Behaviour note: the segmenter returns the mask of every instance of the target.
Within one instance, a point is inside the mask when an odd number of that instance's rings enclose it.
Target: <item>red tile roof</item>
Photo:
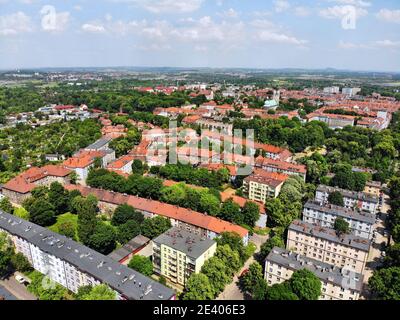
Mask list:
[[[139,210],[147,212],[183,222],[220,234],[224,232],[237,232],[242,238],[248,235],[248,230],[239,226],[214,217],[210,216],[191,210],[152,200],[122,194],[109,191],[76,185],[67,185],[66,190],[78,190],[85,196],[92,194],[96,196],[100,201],[118,205],[126,203]]]

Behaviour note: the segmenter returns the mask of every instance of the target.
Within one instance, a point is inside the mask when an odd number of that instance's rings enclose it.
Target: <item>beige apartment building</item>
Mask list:
[[[321,280],[322,288],[322,292],[319,300],[358,300],[363,286],[363,276],[359,273],[351,271],[345,268],[341,268],[316,260],[308,258],[281,248],[275,247],[266,258],[265,265],[265,272],[264,276],[269,286],[281,283],[290,279],[293,273],[298,270],[306,269],[312,272]]]
[[[259,169],[255,169],[253,174],[245,178],[243,182],[243,188],[249,199],[252,200],[261,202],[265,204],[269,198],[276,198],[280,193],[280,191],[284,183],[288,178],[289,176],[285,174],[273,172],[268,172],[264,170]]]
[[[213,240],[200,236],[179,228],[175,227],[153,240],[153,263],[155,272],[166,277],[173,283],[185,286],[188,279],[192,273],[199,273],[204,263],[215,254],[217,247],[217,243]]]
[[[287,244],[287,249],[301,255],[339,267],[344,267],[353,270],[358,273],[363,273],[370,249],[371,241],[351,234],[338,235],[334,229],[319,226],[298,220],[294,220],[288,229]]]

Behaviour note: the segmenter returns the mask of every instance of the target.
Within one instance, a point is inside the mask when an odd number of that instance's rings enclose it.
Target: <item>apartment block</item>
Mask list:
[[[275,247],[266,258],[265,263],[265,278],[269,286],[281,283],[290,279],[293,273],[298,270],[306,269],[312,272],[321,280],[322,286],[322,293],[319,300],[358,300],[362,290],[363,284],[363,276],[359,273],[354,272],[344,268],[340,268],[317,260],[308,258],[281,248]]]
[[[300,176],[305,182],[306,176],[306,166],[292,163],[280,160],[276,160],[269,158],[265,158],[260,156],[255,159],[255,166],[269,172],[283,173],[289,175],[295,175]]]
[[[214,240],[208,239],[179,228],[174,227],[160,236],[153,240],[153,263],[156,273],[164,276],[174,283],[184,286],[192,273],[199,273],[205,261],[213,256],[216,252],[217,244]]]
[[[338,267],[345,267],[359,273],[363,273],[370,249],[371,242],[372,241],[349,234],[338,235],[334,229],[319,226],[307,223],[299,220],[294,220],[288,229],[287,244],[287,249],[295,252],[299,254],[316,260],[334,265]]]
[[[304,205],[303,212],[303,221],[313,224],[317,224],[323,227],[333,228],[336,219],[340,217],[349,223],[350,229],[354,235],[367,239],[372,239],[374,229],[375,217],[372,213],[363,212],[329,204],[323,203],[316,201],[309,201]]]
[[[249,199],[261,202],[265,204],[268,198],[276,198],[280,193],[280,191],[284,183],[288,178],[289,176],[284,174],[278,173],[268,172],[264,170],[259,169],[255,169],[253,173],[249,176],[244,179],[243,184],[243,188]]]
[[[174,291],[147,277],[95,251],[72,240],[42,227],[4,212],[0,210],[0,232],[4,232],[9,235],[17,251],[23,254],[30,262],[34,269],[46,275],[52,280],[76,293],[81,286],[106,284],[117,293],[117,298],[121,300],[171,300],[175,299]]]
[[[351,191],[335,187],[332,187],[324,185],[319,185],[316,191],[316,195],[315,200],[326,203],[328,202],[328,198],[331,193],[338,191],[343,195],[345,207],[353,209],[358,209],[369,212],[374,214],[376,213],[379,201],[379,198],[376,196],[362,192]]]

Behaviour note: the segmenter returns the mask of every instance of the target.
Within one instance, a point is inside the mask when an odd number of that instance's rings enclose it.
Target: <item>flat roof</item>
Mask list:
[[[349,269],[337,267],[314,259],[308,258],[287,250],[278,247],[274,247],[265,260],[295,271],[303,269],[306,269],[314,273],[318,278],[324,282],[329,282],[341,287],[361,292],[363,284],[363,275],[349,270]]]
[[[182,229],[175,227],[172,228],[155,239],[153,239],[153,242],[160,245],[165,245],[172,248],[176,250],[184,253],[188,256],[195,259],[199,258],[205,252],[216,243],[215,241],[192,233]]]
[[[138,235],[127,243],[127,244],[109,254],[108,257],[118,262],[125,258],[151,241],[150,239],[142,235]]]
[[[99,139],[92,144],[86,147],[85,149],[88,150],[97,150],[101,148],[102,148],[109,143],[112,139],[108,137],[103,137]]]
[[[66,237],[53,232],[47,229],[4,212],[0,210],[0,228],[5,230],[11,234],[24,239],[46,253],[54,256],[73,265],[79,270],[92,276],[101,282],[106,284],[130,300],[169,300],[175,295],[174,291],[147,277],[138,272],[116,262],[109,257],[103,255]]]
[[[330,193],[337,191],[341,193],[344,197],[360,200],[366,201],[374,203],[378,203],[378,197],[374,196],[374,195],[362,192],[350,191],[351,190],[342,189],[337,187],[333,187],[324,185],[319,185],[316,191]]]
[[[304,205],[304,209],[310,209],[321,212],[350,219],[368,223],[373,225],[375,222],[375,215],[371,213],[367,212],[361,212],[343,207],[330,204],[322,204],[319,202],[314,200],[310,200]]]
[[[351,234],[341,234],[339,237],[334,229],[330,228],[323,227],[298,220],[294,220],[289,227],[288,231],[293,231],[305,234],[307,235],[337,243],[342,245],[364,251],[369,252],[371,241]]]

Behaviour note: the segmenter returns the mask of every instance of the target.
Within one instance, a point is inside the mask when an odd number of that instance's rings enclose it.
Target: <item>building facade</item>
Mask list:
[[[172,282],[180,285],[185,286],[188,279],[192,273],[199,273],[205,262],[216,253],[217,243],[213,240],[198,236],[183,229],[175,227],[166,232],[153,240],[153,263],[155,272],[166,277]]]
[[[303,221],[313,224],[317,224],[323,227],[333,228],[336,219],[340,217],[349,223],[350,229],[354,235],[367,239],[372,239],[374,229],[375,217],[373,214],[367,212],[363,213],[358,211],[342,207],[329,204],[325,204],[315,201],[309,201],[304,205],[303,212]]]
[[[339,268],[335,266],[299,255],[299,254],[275,247],[266,258],[265,263],[265,272],[264,276],[269,286],[281,283],[290,279],[293,273],[298,270],[306,269],[314,273],[320,279],[322,286],[322,293],[319,299],[322,300],[358,300],[362,291],[363,283],[363,275],[344,268]]]
[[[287,244],[287,249],[295,252],[299,254],[313,259],[340,267],[345,267],[359,273],[363,273],[368,256],[371,244],[370,240],[362,238],[349,234],[338,235],[334,229],[318,226],[297,220],[294,220],[288,229]]]

